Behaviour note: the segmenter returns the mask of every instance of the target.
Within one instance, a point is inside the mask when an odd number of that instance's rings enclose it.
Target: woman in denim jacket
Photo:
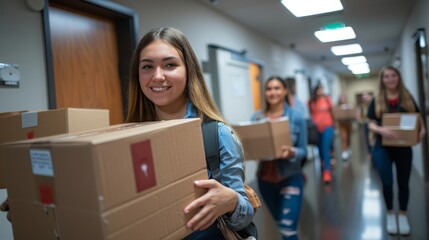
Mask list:
[[[245,228],[253,220],[254,212],[244,189],[244,176],[243,153],[241,145],[229,126],[218,111],[207,89],[198,61],[192,48],[183,33],[173,28],[155,28],[146,34],[140,41],[132,57],[129,85],[129,94],[127,122],[137,122],[167,120],[185,118],[199,118],[203,120],[209,118],[218,121],[218,132],[220,161],[221,183],[212,179],[195,181],[196,187],[207,189],[207,193],[192,202],[184,208],[185,215],[193,210],[199,210],[185,225],[194,231],[185,239],[207,239],[212,240],[225,239],[216,225],[216,219],[223,215],[226,223],[234,232]],[[207,173],[211,178],[211,172]]]
[[[291,136],[292,146],[282,145],[282,158],[268,161],[261,161],[259,165],[258,174],[258,178],[259,190],[264,200],[279,228],[282,239],[293,240],[298,239],[297,228],[302,205],[303,193],[303,177],[301,167],[301,161],[307,156],[307,129],[305,121],[302,115],[289,107],[285,101],[287,94],[287,88],[285,83],[279,76],[273,76],[268,79],[265,84],[265,109],[252,115],[252,121],[276,119],[284,117],[288,117]]]

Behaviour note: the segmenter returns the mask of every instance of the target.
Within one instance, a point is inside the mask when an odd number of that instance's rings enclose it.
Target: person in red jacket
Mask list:
[[[323,174],[323,180],[326,184],[331,182],[331,172],[330,165],[331,153],[330,153],[334,135],[334,121],[332,107],[332,102],[330,97],[325,95],[324,92],[323,86],[319,84],[313,90],[311,98],[309,102],[309,108],[310,114],[314,122],[317,127],[317,130],[320,136],[318,146],[322,162]]]

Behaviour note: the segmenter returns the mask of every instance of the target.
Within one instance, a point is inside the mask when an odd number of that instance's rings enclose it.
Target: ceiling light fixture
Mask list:
[[[281,0],[281,3],[296,17],[302,17],[321,14],[343,10],[343,7],[340,0],[323,0],[325,1],[317,0]]]
[[[338,28],[321,30],[314,32],[314,35],[322,42],[329,42],[345,40],[354,39],[356,38],[356,35],[352,27],[340,27]]]
[[[341,61],[344,65],[357,64],[362,63],[366,63],[367,61],[366,57],[361,55],[362,56],[349,57],[345,57],[341,59]]]
[[[331,51],[336,55],[338,56],[343,55],[355,54],[362,53],[362,46],[361,48],[360,44],[348,44],[350,45],[345,45],[335,46],[331,47]]]
[[[370,73],[370,69],[369,68],[367,69],[362,69],[356,70],[352,70],[352,73],[356,75],[363,74],[365,74]]]
[[[369,73],[370,71],[368,63],[360,63],[358,64],[354,64],[348,65],[348,69],[352,71],[353,74],[358,74]]]

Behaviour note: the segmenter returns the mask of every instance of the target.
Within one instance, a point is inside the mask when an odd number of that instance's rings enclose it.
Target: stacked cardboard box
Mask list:
[[[96,128],[100,128],[109,126],[109,110],[103,109],[92,109],[64,108],[66,109],[61,109],[41,111],[27,111],[0,113],[0,144],[8,142],[17,141],[60,134],[69,133],[88,130]],[[2,174],[4,170],[2,164],[2,160],[0,157],[0,188],[4,188],[5,186]]]
[[[123,124],[93,131],[62,135],[6,144],[4,148],[5,164],[8,170],[6,174],[6,182],[8,186],[10,207],[13,215],[13,228],[15,239],[47,239],[78,240],[108,239],[112,240],[127,239],[181,239],[192,231],[184,226],[194,213],[184,215],[183,208],[192,201],[203,194],[204,190],[196,188],[193,183],[196,179],[207,179],[207,174],[200,119],[182,119],[146,124]]]
[[[278,158],[282,155],[281,146],[284,145],[291,145],[289,123],[287,118],[280,118],[282,119],[269,121],[249,122],[244,122],[232,126],[240,138],[244,149],[246,160],[259,160],[263,159],[265,160]]]
[[[335,120],[342,121],[349,121],[356,120],[357,116],[357,109],[351,104],[341,104],[343,105],[333,107],[333,112]]]
[[[387,113],[383,114],[382,121],[382,126],[394,131],[398,134],[399,138],[397,139],[393,139],[383,138],[381,143],[385,146],[394,146],[403,147],[412,146],[416,145],[419,141],[419,127],[420,121],[418,113]]]

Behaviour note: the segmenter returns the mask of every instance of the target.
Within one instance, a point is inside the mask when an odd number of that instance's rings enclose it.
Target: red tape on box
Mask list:
[[[47,205],[55,203],[54,202],[53,195],[53,191],[51,186],[47,185],[41,185],[40,184],[39,189],[40,200],[42,204],[47,204]]]
[[[34,131],[29,131],[31,132],[27,132],[27,139],[33,139],[34,137]]]
[[[132,144],[131,147],[132,158],[137,192],[140,192],[157,185],[156,184],[156,179],[153,158],[151,149],[150,140],[146,140],[144,141]]]

